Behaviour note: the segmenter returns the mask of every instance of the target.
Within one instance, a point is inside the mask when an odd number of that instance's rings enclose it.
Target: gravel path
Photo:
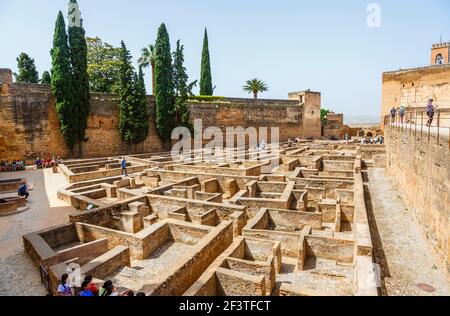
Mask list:
[[[369,169],[366,198],[375,250],[375,259],[381,266],[381,272],[383,281],[382,294],[394,296],[407,296],[450,295],[450,282],[438,268],[430,247],[419,227],[413,220],[393,185],[392,180],[386,174],[384,169]]]
[[[28,202],[29,210],[18,214],[2,217],[0,217],[0,296],[14,296],[33,295],[38,296],[45,295],[46,292],[40,282],[40,276],[39,272],[23,249],[22,235],[35,231],[68,222],[68,214],[74,209],[61,200],[58,200],[56,194],[58,189],[67,183],[62,174],[53,174],[51,169],[45,170],[35,170],[11,173],[0,173],[0,179],[8,179],[22,177],[27,178],[29,183],[33,183],[34,188],[30,193],[30,197]],[[15,195],[15,193],[10,194],[4,194],[1,196],[10,195]]]

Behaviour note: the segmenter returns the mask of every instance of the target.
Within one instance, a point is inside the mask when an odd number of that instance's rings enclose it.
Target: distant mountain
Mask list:
[[[352,126],[356,126],[360,127],[361,126],[365,126],[380,125],[381,123],[381,118],[378,116],[345,116],[344,114],[344,123],[347,125]]]

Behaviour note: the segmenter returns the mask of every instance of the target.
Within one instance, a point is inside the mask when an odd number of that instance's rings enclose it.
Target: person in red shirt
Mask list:
[[[89,284],[88,286],[90,290],[94,296],[98,296],[99,292],[99,290],[97,286],[92,282],[93,278],[91,275],[87,275],[84,280],[84,281],[89,282]]]

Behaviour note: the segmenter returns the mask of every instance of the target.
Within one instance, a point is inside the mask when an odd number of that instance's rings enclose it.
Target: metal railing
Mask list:
[[[407,109],[403,117],[400,115],[398,109],[395,116],[389,115],[385,116],[384,122],[385,128],[389,127],[398,131],[403,131],[420,138],[427,137],[430,142],[433,135],[436,138],[438,147],[443,137],[444,138],[449,139],[449,150],[450,148],[450,109],[436,109],[430,125],[429,123],[429,118],[425,109],[418,108],[416,109]]]

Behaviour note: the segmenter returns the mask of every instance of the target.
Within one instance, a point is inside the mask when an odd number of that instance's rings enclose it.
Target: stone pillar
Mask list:
[[[144,225],[143,222],[143,218],[139,212],[136,212],[131,211],[127,212],[123,212],[121,215],[121,225],[123,229],[125,232],[134,234],[138,232],[143,229]]]
[[[145,203],[139,202],[128,203],[129,210],[132,212],[136,212],[140,213],[142,217],[145,217],[149,215],[149,211],[148,207],[146,207]]]

